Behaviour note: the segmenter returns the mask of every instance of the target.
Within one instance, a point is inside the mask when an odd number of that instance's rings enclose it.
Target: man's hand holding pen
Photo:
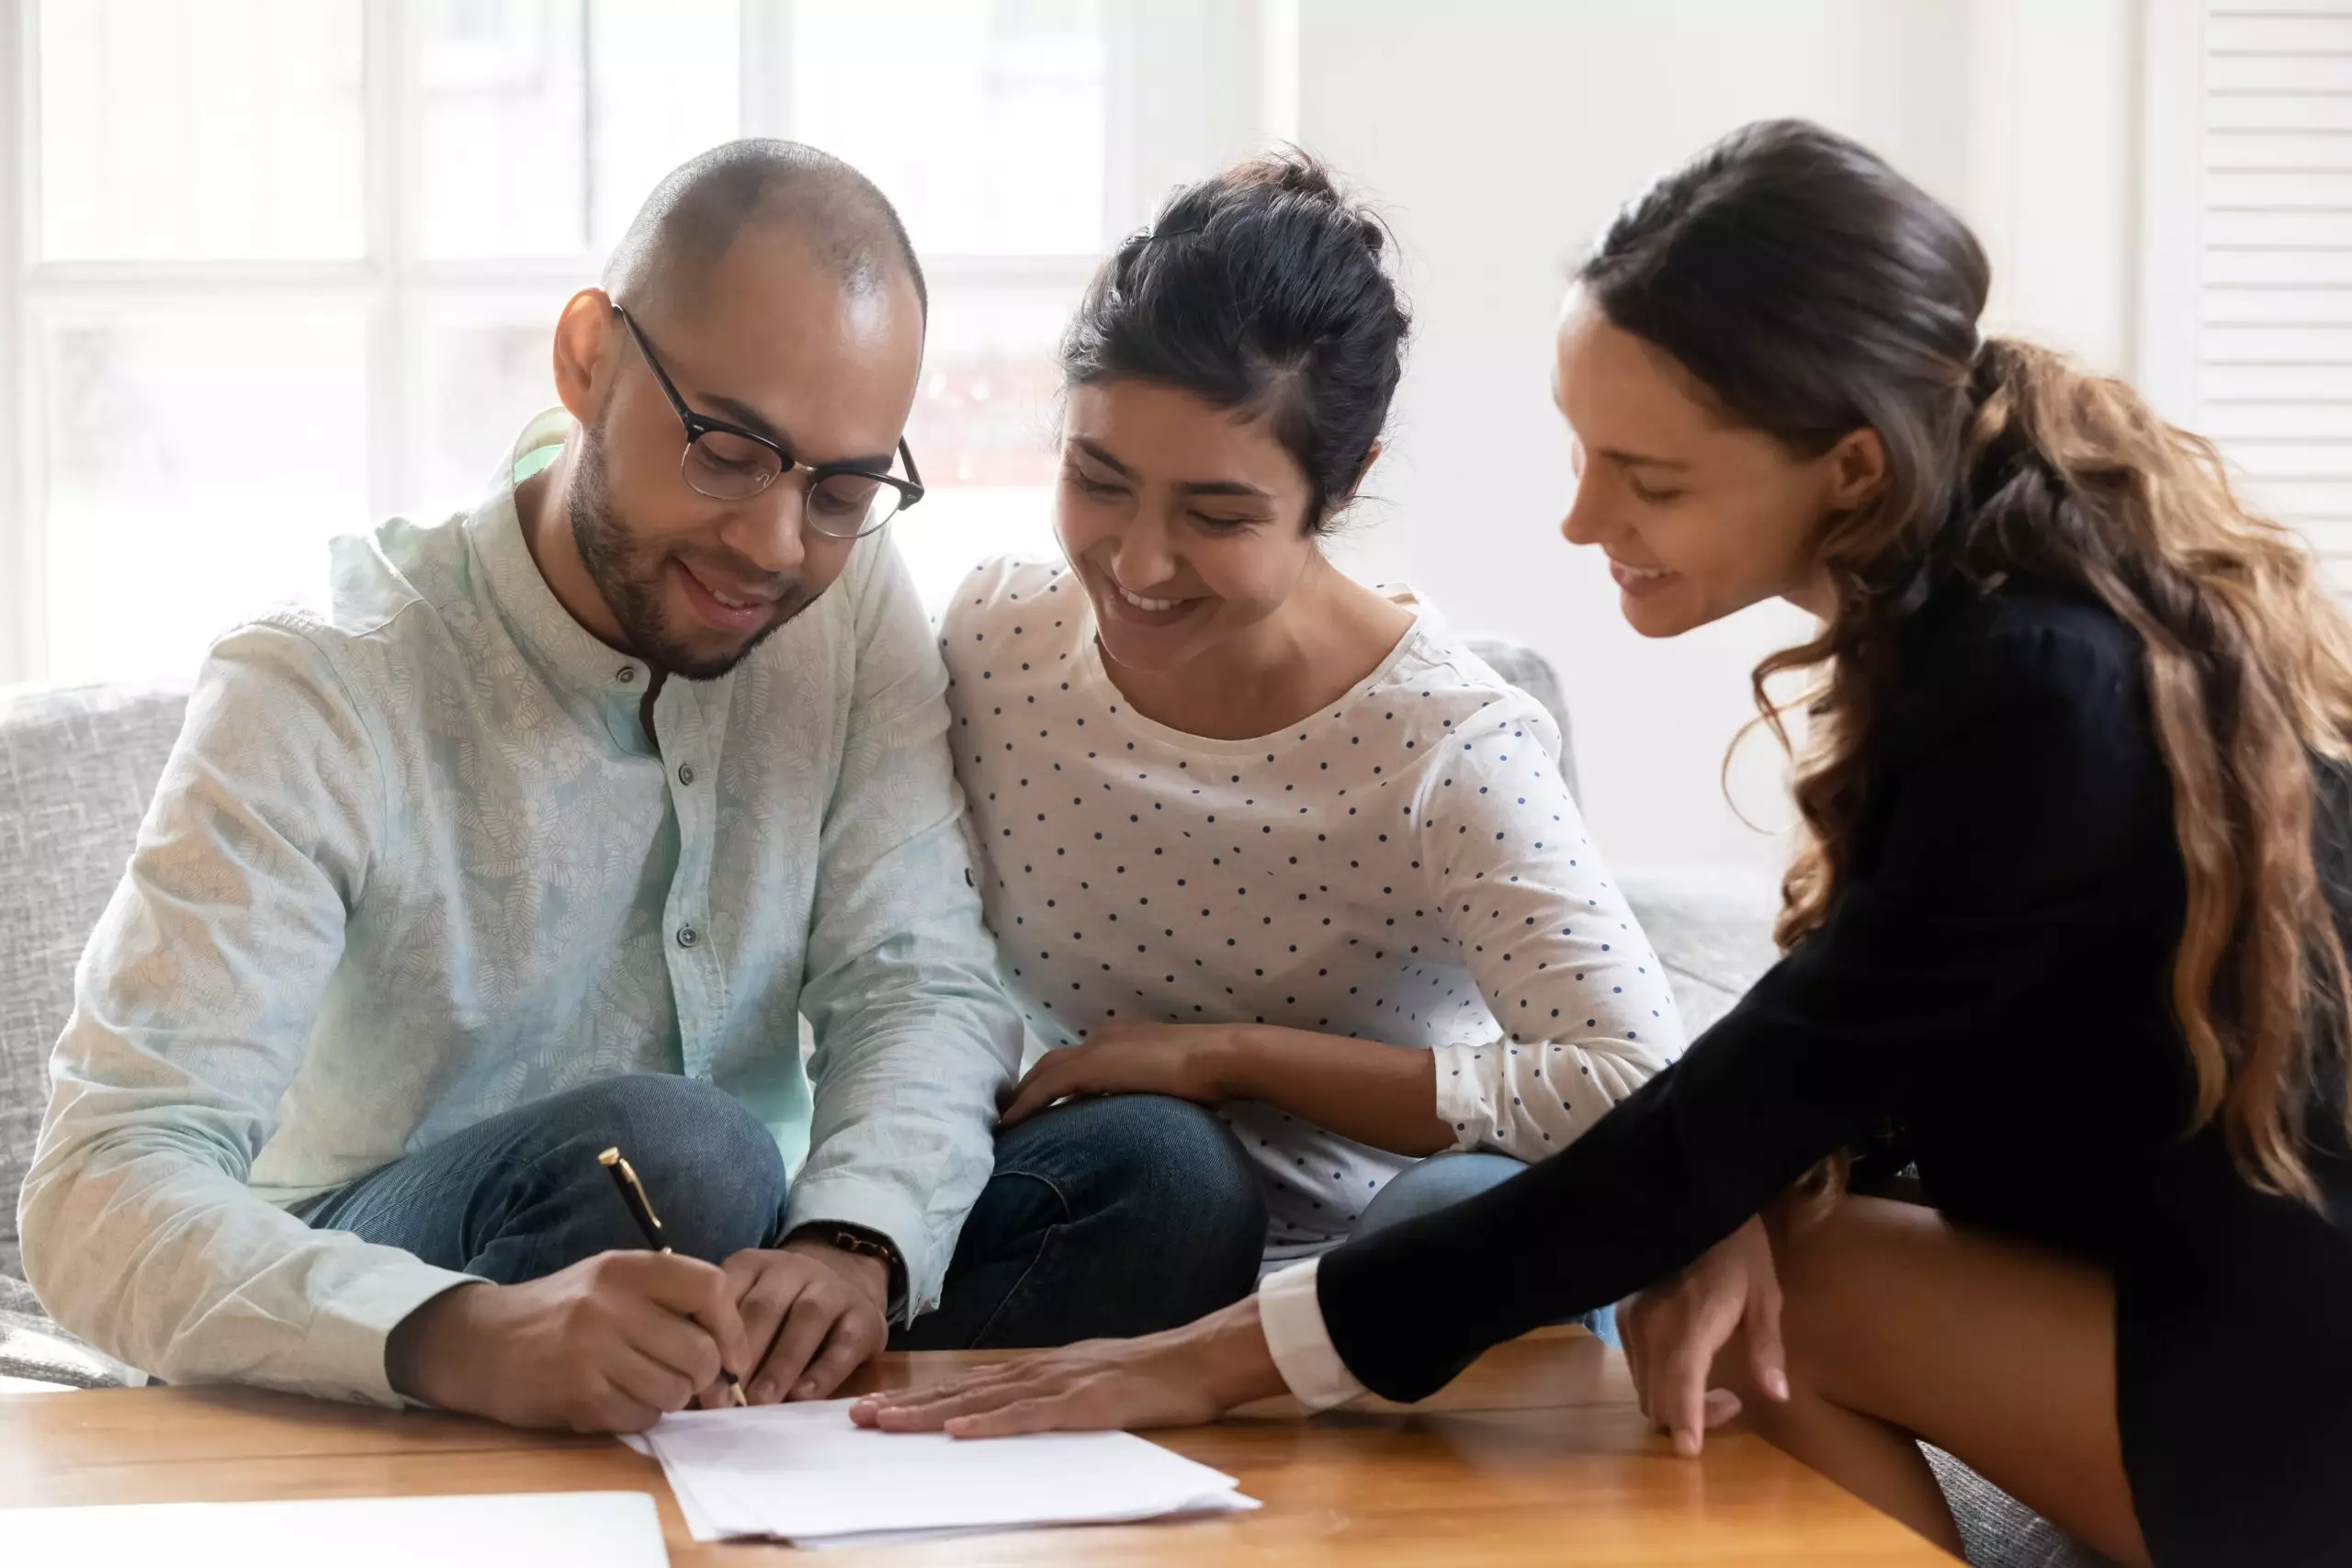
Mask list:
[[[654,1206],[628,1160],[614,1147],[598,1157],[649,1250],[605,1252],[537,1280],[516,1285],[469,1283],[446,1292],[403,1319],[388,1342],[385,1371],[396,1391],[442,1408],[485,1416],[514,1426],[592,1431],[638,1431],[697,1400],[706,1408],[824,1397],[885,1346],[891,1270],[888,1247],[850,1234],[838,1245],[813,1226],[774,1247],[739,1250],[720,1267],[671,1252]]]
[[[386,1372],[394,1389],[436,1407],[479,1415],[514,1426],[581,1431],[636,1431],[650,1427],[665,1413],[684,1408],[701,1389],[723,1386],[721,1372],[746,1368],[751,1360],[733,1277],[712,1263],[664,1252],[610,1251],[539,1279],[518,1284],[467,1283],[446,1292],[413,1313],[394,1330],[387,1348]]]

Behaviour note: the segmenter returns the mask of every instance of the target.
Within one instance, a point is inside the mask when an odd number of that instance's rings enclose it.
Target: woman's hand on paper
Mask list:
[[[1702,1451],[1704,1433],[1739,1415],[1740,1397],[1718,1383],[1718,1354],[1744,1356],[1743,1378],[1776,1402],[1789,1398],[1780,1325],[1781,1297],[1769,1234],[1762,1217],[1756,1217],[1670,1279],[1640,1292],[1620,1309],[1617,1320],[1642,1409],[1656,1426],[1672,1436],[1678,1451],[1693,1458]]]
[[[1184,1327],[1136,1339],[1088,1341],[980,1370],[926,1387],[875,1393],[852,1405],[851,1417],[859,1425],[889,1432],[943,1431],[956,1438],[984,1438],[1048,1430],[1125,1429],[1203,1424],[1241,1403],[1282,1393],[1285,1386],[1267,1348],[1254,1295]]]
[[[1227,1080],[1239,1046],[1237,1031],[1221,1024],[1183,1025],[1119,1021],[1094,1030],[1080,1044],[1049,1050],[1015,1088],[1001,1112],[1003,1125],[1013,1125],[1067,1098],[1121,1093],[1153,1093],[1211,1105],[1228,1098]]]

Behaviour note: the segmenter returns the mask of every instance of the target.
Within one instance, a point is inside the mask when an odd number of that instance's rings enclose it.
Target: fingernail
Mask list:
[[[750,1397],[756,1403],[763,1404],[775,1402],[776,1394],[775,1385],[768,1382],[762,1382],[752,1386],[750,1392]]]
[[[1767,1391],[1777,1400],[1784,1402],[1790,1398],[1790,1386],[1785,1374],[1775,1369],[1769,1375],[1767,1381]]]
[[[811,1396],[817,1392],[816,1384],[813,1379],[804,1381],[796,1387],[795,1393],[796,1396],[804,1398]]]
[[[1697,1433],[1688,1428],[1679,1428],[1674,1434],[1674,1445],[1678,1453],[1684,1457],[1696,1457],[1701,1451],[1700,1438]]]

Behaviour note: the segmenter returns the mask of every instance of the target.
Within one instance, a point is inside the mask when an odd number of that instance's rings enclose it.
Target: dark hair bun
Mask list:
[[[1264,416],[1310,481],[1307,526],[1320,528],[1350,496],[1383,427],[1399,377],[1409,321],[1394,281],[1383,264],[1389,231],[1372,209],[1349,197],[1326,165],[1296,149],[1266,154],[1171,194],[1149,228],[1131,237],[1101,269],[1064,337],[1060,361],[1069,385],[1094,385],[1134,378],[1182,388],[1215,404]]]
[[[1223,177],[1240,183],[1258,180],[1284,194],[1304,198],[1327,208],[1335,217],[1353,223],[1357,238],[1375,259],[1381,256],[1391,236],[1385,222],[1368,206],[1351,198],[1340,186],[1327,164],[1295,148],[1286,148],[1238,166]]]
[[[1228,177],[1245,181],[1253,175],[1286,192],[1320,197],[1336,207],[1347,205],[1329,168],[1296,148],[1289,148],[1265,154],[1231,171]]]

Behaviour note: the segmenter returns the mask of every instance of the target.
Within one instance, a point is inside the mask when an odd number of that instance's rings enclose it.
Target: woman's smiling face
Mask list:
[[[1320,551],[1306,517],[1311,488],[1297,462],[1262,423],[1169,386],[1127,379],[1075,387],[1069,390],[1056,525],[1060,546],[1091,596],[1102,649],[1118,664],[1156,672],[1170,671],[1261,626],[1284,605]]]
[[[1574,544],[1597,546],[1608,556],[1626,621],[1646,637],[1673,637],[1771,597],[1790,598],[1820,615],[1826,581],[1813,548],[1824,521],[1852,490],[1854,453],[1846,440],[1816,457],[1804,457],[1769,434],[1734,423],[1689,371],[1657,345],[1616,327],[1587,301],[1573,299],[1558,331],[1555,393],[1571,432],[1577,491],[1561,531]]]

